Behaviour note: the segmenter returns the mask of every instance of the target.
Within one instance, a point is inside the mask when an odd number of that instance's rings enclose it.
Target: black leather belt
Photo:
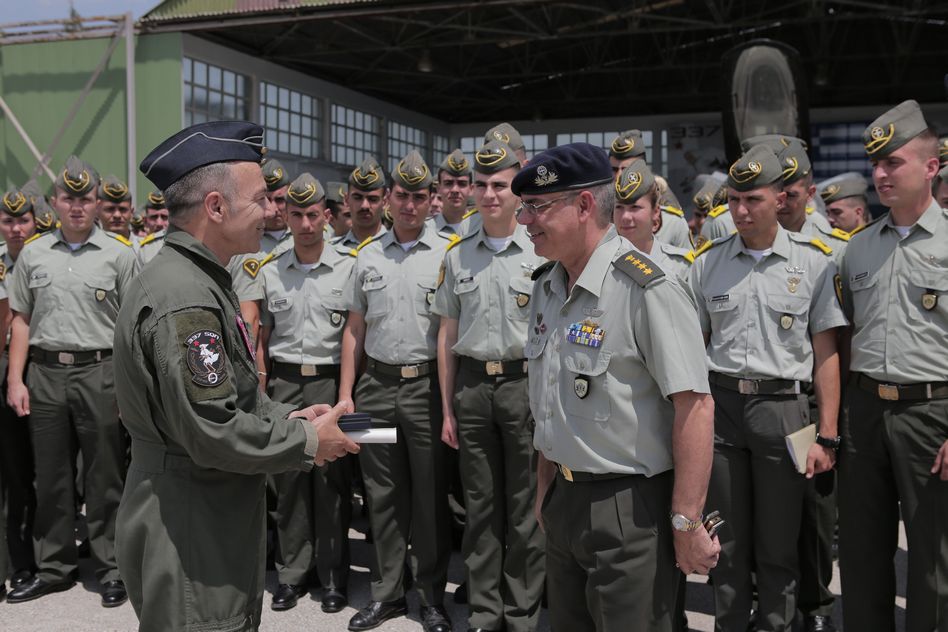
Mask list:
[[[301,364],[287,363],[274,360],[272,362],[271,374],[283,377],[311,377],[334,376],[338,375],[340,371],[340,365],[336,364],[317,365],[309,364]]]
[[[807,392],[810,383],[793,380],[773,379],[743,379],[716,372],[710,372],[709,377],[710,383],[719,387],[746,395],[793,395]]]
[[[556,464],[557,470],[566,481],[573,482],[593,482],[611,480],[633,476],[633,474],[607,473],[594,473],[574,471],[562,464]]]
[[[907,384],[897,384],[881,382],[859,373],[855,381],[861,390],[874,394],[880,399],[889,401],[912,400],[927,400],[948,398],[948,382],[942,382]]]
[[[483,375],[492,377],[509,376],[519,376],[526,375],[528,364],[526,360],[490,361],[482,361],[466,356],[459,356],[459,366],[464,370]]]
[[[393,365],[380,362],[369,357],[367,363],[367,368],[383,375],[398,377],[405,379],[412,379],[428,375],[437,371],[437,361],[433,360],[417,364],[407,365]]]
[[[97,363],[111,356],[113,352],[111,349],[88,351],[49,351],[36,347],[29,348],[29,356],[31,360],[44,364],[52,364],[66,366],[81,366]]]

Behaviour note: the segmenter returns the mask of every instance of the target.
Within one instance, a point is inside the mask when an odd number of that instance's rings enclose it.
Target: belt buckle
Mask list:
[[[738,393],[745,395],[754,395],[758,393],[758,383],[756,380],[742,379],[738,379]]]
[[[560,464],[559,467],[561,473],[566,480],[573,483],[573,478],[572,471],[567,466]]]
[[[878,384],[878,395],[880,399],[891,401],[899,401],[899,393],[897,385],[889,384]]]
[[[503,363],[500,361],[489,361],[485,363],[486,374],[489,376],[495,376],[503,374]]]
[[[411,365],[409,366],[402,366],[400,370],[401,372],[401,377],[404,379],[408,379],[415,378],[419,377],[419,365]]]
[[[58,363],[65,365],[74,365],[76,360],[75,358],[75,354],[67,352],[58,352]]]
[[[308,364],[304,364],[300,366],[300,370],[301,376],[308,377],[318,376],[317,366]]]

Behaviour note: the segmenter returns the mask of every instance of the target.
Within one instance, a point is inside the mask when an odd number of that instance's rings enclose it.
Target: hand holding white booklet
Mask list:
[[[806,473],[807,456],[810,448],[816,441],[817,433],[817,428],[816,424],[809,424],[803,428],[785,437],[786,444],[792,460],[798,472],[802,474]]]
[[[344,432],[352,441],[362,444],[372,443],[389,444],[397,443],[397,428],[371,428],[364,430],[359,430]]]

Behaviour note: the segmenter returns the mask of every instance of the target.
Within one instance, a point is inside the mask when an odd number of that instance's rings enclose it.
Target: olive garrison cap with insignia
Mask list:
[[[586,143],[579,142],[567,144],[549,149],[535,156],[528,165],[520,170],[511,183],[511,190],[517,196],[534,195],[585,188],[613,182],[614,175],[606,153],[602,148]]]
[[[612,142],[609,151],[609,155],[619,159],[624,159],[632,157],[640,157],[645,155],[645,144],[640,130],[636,129],[621,132]]]
[[[783,180],[785,184],[791,184],[804,178],[810,174],[812,169],[811,163],[806,151],[804,142],[799,139],[788,137],[789,143],[778,152],[777,155],[783,169]]]
[[[24,191],[17,189],[12,189],[4,194],[2,198],[2,203],[0,203],[0,211],[8,215],[15,217],[21,216],[33,211],[33,203],[31,198]]]
[[[504,122],[493,127],[486,132],[484,138],[485,144],[493,140],[497,140],[506,143],[513,151],[524,150],[525,148],[521,135],[511,124]]]
[[[146,198],[145,208],[154,210],[159,209],[164,209],[166,204],[163,194],[160,190],[156,190],[149,193]]]
[[[714,207],[727,203],[726,183],[710,175],[705,177],[704,183],[693,196],[692,200],[696,208],[706,213],[711,211]]]
[[[939,160],[942,165],[948,164],[948,135],[940,136],[938,143],[939,150],[938,151],[939,156]]]
[[[468,159],[460,149],[455,149],[443,160],[439,167],[439,172],[444,171],[456,177],[472,176],[472,166]]]
[[[845,198],[857,196],[865,196],[868,189],[868,183],[866,179],[862,174],[855,172],[850,172],[838,175],[821,182],[817,187],[820,196],[824,203],[828,204]]]
[[[95,190],[99,182],[99,176],[92,166],[72,154],[66,161],[64,168],[59,172],[55,181],[55,186],[71,195],[83,195]]]
[[[728,173],[728,186],[738,191],[745,192],[771,184],[782,180],[783,168],[778,158],[771,148],[766,145],[757,145],[752,147],[730,166]]]
[[[30,199],[33,207],[33,213],[35,218],[42,216],[48,215],[52,218],[53,214],[53,210],[39,186],[36,180],[30,180],[19,190]]]
[[[430,186],[433,180],[432,175],[428,166],[417,150],[411,150],[404,158],[397,163],[392,173],[393,182],[408,191],[414,191],[427,190]]]
[[[886,156],[898,149],[929,128],[918,103],[914,100],[906,100],[884,113],[869,125],[863,132],[862,136],[866,151],[870,158]]]
[[[636,159],[620,172],[615,182],[615,186],[617,197],[617,203],[633,203],[651,191],[656,183],[655,177],[643,159]]]
[[[145,218],[141,214],[133,214],[130,220],[130,224],[133,229],[140,230],[145,227]]]
[[[321,183],[309,173],[305,172],[297,177],[289,186],[287,193],[287,203],[300,208],[305,208],[318,203],[323,200],[326,196],[325,192]]]
[[[386,182],[385,175],[381,167],[373,156],[367,156],[360,165],[351,172],[349,178],[349,184],[350,186],[363,191],[370,191],[386,187]]]
[[[326,200],[329,202],[340,204],[344,202],[347,194],[347,183],[331,181],[326,183]]]
[[[272,192],[290,184],[291,180],[287,171],[281,163],[275,159],[269,158],[261,162],[261,168],[268,191]]]
[[[797,141],[802,145],[804,150],[808,149],[806,142],[799,138],[784,134],[774,133],[776,134],[765,134],[754,136],[741,140],[741,151],[745,152],[755,145],[768,145],[777,155],[786,147],[790,145],[792,141]]]
[[[491,140],[481,147],[475,154],[475,171],[482,174],[493,174],[513,167],[520,168],[520,162],[512,148],[504,142],[496,140]]]
[[[245,121],[215,121],[193,125],[173,135],[150,152],[140,164],[139,169],[158,189],[162,191],[196,169],[215,163],[236,161],[259,163],[266,150],[263,144],[263,130],[259,125]]]
[[[109,175],[102,179],[99,185],[97,195],[100,200],[117,203],[125,202],[131,200],[131,195],[127,185],[114,175]]]

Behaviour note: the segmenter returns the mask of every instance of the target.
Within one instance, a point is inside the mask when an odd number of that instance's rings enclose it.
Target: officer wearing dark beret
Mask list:
[[[703,344],[693,304],[680,284],[618,234],[610,223],[616,194],[612,171],[604,150],[582,142],[556,147],[536,156],[512,181],[512,191],[521,197],[520,219],[534,243],[536,254],[553,260],[536,270],[525,356],[529,362],[529,397],[535,421],[534,444],[539,453],[537,515],[546,532],[547,596],[553,630],[672,630],[681,572],[707,572],[716,562],[718,547],[701,524],[712,453],[712,415]]]
[[[359,449],[342,434],[335,422],[352,404],[316,405],[300,410],[271,400],[259,390],[254,343],[240,315],[225,264],[234,256],[258,251],[265,218],[274,212],[259,165],[263,138],[260,126],[239,120],[198,124],[171,136],[142,161],[140,169],[164,194],[172,223],[162,249],[127,289],[116,328],[116,380],[122,417],[132,440],[132,457],[117,524],[119,560],[142,631],[256,630],[260,627],[265,557],[265,480],[266,474],[308,468]]]

